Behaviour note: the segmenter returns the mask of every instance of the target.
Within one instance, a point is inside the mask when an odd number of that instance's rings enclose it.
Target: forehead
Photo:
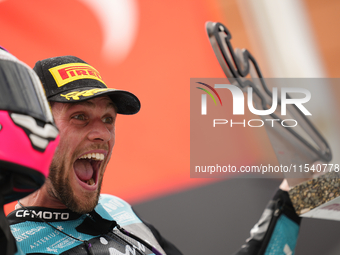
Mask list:
[[[64,113],[69,111],[83,109],[90,109],[101,108],[104,110],[112,110],[116,113],[117,108],[110,98],[107,96],[101,96],[103,97],[98,97],[88,100],[79,102],[71,103],[61,103],[55,102],[53,105],[52,109],[57,111],[60,112],[64,112]]]

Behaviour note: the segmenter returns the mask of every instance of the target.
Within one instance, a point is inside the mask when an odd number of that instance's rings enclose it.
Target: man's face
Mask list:
[[[50,169],[50,174],[46,185],[49,194],[58,199],[72,211],[80,213],[86,213],[92,211],[97,204],[99,196],[104,172],[111,155],[115,140],[115,129],[116,111],[112,102],[107,96],[77,103],[54,103],[52,110],[55,121],[60,133],[60,142],[55,153]]]

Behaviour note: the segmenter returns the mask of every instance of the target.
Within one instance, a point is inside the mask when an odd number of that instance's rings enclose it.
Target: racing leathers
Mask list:
[[[26,207],[17,209],[7,216],[18,247],[16,255],[23,254],[100,254],[118,255],[125,254],[156,254],[178,255],[182,254],[176,247],[160,235],[158,231],[151,225],[141,220],[135,213],[128,203],[117,197],[109,195],[101,195],[95,210],[88,214],[78,214],[66,209],[55,209],[40,207]],[[279,190],[269,203],[260,220],[251,231],[251,236],[236,255],[281,254],[293,254],[299,230],[300,219],[295,213],[287,193]]]

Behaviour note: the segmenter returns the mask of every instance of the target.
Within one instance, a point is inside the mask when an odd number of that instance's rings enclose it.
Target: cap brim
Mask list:
[[[88,87],[80,90],[79,88],[76,89],[63,92],[63,93],[48,97],[48,101],[58,102],[65,103],[74,103],[89,100],[101,96],[109,96],[112,101],[114,102],[118,109],[116,113],[128,115],[135,114],[140,110],[140,102],[138,98],[133,94],[127,91],[121,90],[117,90],[109,88]]]

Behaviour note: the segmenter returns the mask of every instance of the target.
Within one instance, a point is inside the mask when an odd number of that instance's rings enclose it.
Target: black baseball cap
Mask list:
[[[87,100],[106,95],[109,96],[118,108],[117,113],[129,115],[137,113],[140,109],[140,101],[135,95],[127,91],[110,88],[107,87],[98,71],[94,68],[84,61],[74,56],[61,56],[45,59],[37,62],[33,68],[39,77],[44,87],[48,101],[66,103],[73,103]]]

